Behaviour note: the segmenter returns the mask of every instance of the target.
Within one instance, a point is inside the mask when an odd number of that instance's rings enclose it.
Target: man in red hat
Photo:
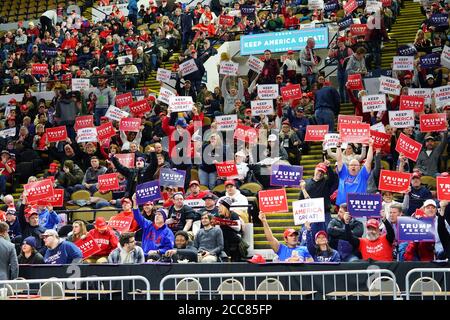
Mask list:
[[[203,199],[203,197],[209,193],[209,190],[205,190],[201,191],[199,181],[195,180],[192,180],[189,184],[189,189],[190,193],[189,194],[186,198],[186,200],[194,200]]]
[[[267,221],[265,213],[261,212],[259,214],[259,218],[263,225],[264,231],[265,236],[270,245],[272,249],[278,257],[279,261],[296,262],[312,262],[314,261],[307,248],[303,246],[298,246],[299,236],[299,232],[293,229],[286,229],[283,234],[284,239],[286,244],[282,244],[273,236],[272,231]]]
[[[237,209],[242,212],[247,212],[248,203],[248,199],[241,193],[239,189],[237,189],[235,180],[226,180],[224,184],[225,186],[225,191],[226,189],[225,195],[218,200],[219,203],[223,198],[224,198],[228,197],[234,200],[233,205]],[[242,207],[240,208],[237,206],[241,205]]]
[[[22,232],[21,236],[17,236],[14,240],[15,243],[21,243],[23,239],[31,236],[35,238],[36,242],[36,248],[39,252],[44,245],[41,236],[45,232],[45,228],[39,224],[39,216],[36,206],[27,205],[29,206],[23,205],[19,210],[23,210],[23,214],[19,213],[17,216]]]
[[[12,181],[12,177],[16,169],[16,162],[15,160],[11,158],[11,155],[9,151],[5,150],[4,149],[1,153],[0,170],[0,191],[2,199],[6,192],[6,183]]]
[[[132,201],[128,198],[123,197],[121,201],[123,211],[122,211],[114,217],[117,219],[130,217],[132,218],[131,222],[130,227],[127,231],[126,229],[125,232],[136,232],[139,228],[139,226],[137,222],[134,218],[132,211]]]
[[[110,253],[117,247],[118,243],[118,239],[116,235],[112,229],[108,225],[104,217],[97,217],[94,224],[94,229],[90,230],[88,234],[93,237],[96,242],[100,247],[100,251],[94,256],[92,256],[88,259],[86,259],[86,262],[91,263],[107,263],[108,261],[107,259]]]
[[[354,236],[351,231],[348,218],[344,218],[346,237],[353,247],[358,249],[361,253],[362,259],[366,260],[370,259],[378,261],[393,261],[393,243],[395,239],[395,234],[391,224],[386,218],[384,211],[381,211],[382,221],[385,227],[386,234],[381,234],[379,220],[371,218],[366,222],[367,233],[366,238],[359,238]]]

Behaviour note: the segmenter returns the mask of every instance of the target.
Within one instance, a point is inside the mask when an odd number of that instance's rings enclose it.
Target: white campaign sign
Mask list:
[[[167,83],[170,81],[171,77],[171,72],[172,71],[161,68],[158,68],[157,73],[157,75],[156,80],[159,81],[166,83]]]
[[[170,97],[175,96],[175,93],[174,93],[170,90],[163,87],[161,87],[160,90],[158,98],[158,100],[166,104],[169,104],[169,101]]]
[[[105,115],[108,118],[112,120],[119,121],[123,118],[124,118],[128,117],[129,113],[116,107],[111,105],[108,109]]]
[[[324,202],[324,198],[311,198],[313,199],[308,199],[296,201],[292,202],[293,210],[294,224],[299,225],[304,224],[307,220],[311,223],[318,222],[324,222],[325,220]]]
[[[97,130],[94,126],[93,128],[87,128],[79,129],[77,132],[77,143],[90,142],[97,142]]]
[[[340,135],[335,133],[329,133],[324,136],[323,146],[323,150],[325,150],[338,147],[337,146],[339,141]]]
[[[118,65],[124,65],[126,64],[125,60],[127,59],[125,58],[129,58],[132,63],[133,59],[133,56],[131,55],[127,55],[125,56],[120,56],[116,59],[118,59]]]
[[[231,61],[223,61],[222,63],[221,61],[219,73],[220,74],[232,76],[236,76],[238,74],[238,70],[239,64]]]
[[[251,103],[252,116],[267,115],[271,115],[274,113],[273,104],[273,100],[252,100]]]
[[[90,84],[90,83],[89,79],[79,78],[74,78],[71,80],[72,86],[72,91],[79,91],[83,90],[85,91],[89,90]]]
[[[393,70],[399,70],[397,71],[408,70],[414,70],[414,57],[412,56],[396,56],[394,57],[393,58]]]
[[[197,71],[198,69],[198,68],[194,60],[195,59],[191,59],[187,61],[186,61],[179,65],[180,70],[183,77]]]
[[[432,89],[430,88],[408,88],[408,94],[409,96],[413,96],[424,97],[425,99],[425,104],[429,105],[432,101],[431,95],[432,93]]]
[[[234,131],[237,125],[237,115],[224,115],[222,116],[217,116],[216,115],[215,120],[217,127],[217,131]]]
[[[205,206],[205,201],[202,199],[187,199],[183,201],[183,204],[188,206],[192,208],[198,209]]]
[[[191,96],[171,96],[169,99],[169,105],[171,109],[171,112],[188,112],[192,111],[194,104]]]
[[[386,133],[385,128],[383,124],[383,123],[379,122],[381,123],[377,123],[371,126],[370,129],[376,131]]]
[[[261,84],[257,86],[257,93],[259,98],[262,99],[277,99],[279,95],[279,88],[277,84]]]
[[[374,95],[367,95],[362,97],[362,104],[363,112],[369,112],[382,111],[386,110],[386,95],[384,94],[378,94]]]
[[[308,9],[311,10],[323,10],[324,8],[324,0],[308,0]]]
[[[450,47],[445,45],[441,55],[441,65],[446,68],[450,69]]]
[[[253,56],[250,56],[248,59],[248,65],[250,69],[258,73],[262,73],[260,72],[262,71],[264,66],[264,62],[258,58]]]
[[[14,137],[16,134],[16,130],[17,132],[16,128],[10,128],[8,129],[7,129],[0,131],[0,136],[5,138],[8,137]]]
[[[384,76],[380,76],[380,87],[379,92],[394,95],[400,95],[401,86],[399,81],[400,80],[389,77]]]
[[[391,127],[400,128],[414,127],[415,123],[414,116],[414,110],[402,110],[400,111],[389,111],[389,123]]]
[[[435,102],[437,107],[443,107],[447,105],[450,105],[450,85],[445,85],[447,86],[443,86],[432,89],[435,94]]]

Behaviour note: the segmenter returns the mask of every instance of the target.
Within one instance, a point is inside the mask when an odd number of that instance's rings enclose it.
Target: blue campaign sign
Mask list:
[[[271,169],[272,169],[271,180],[270,182],[272,186],[291,186],[298,187],[303,177],[303,166],[279,165],[273,165]]]
[[[435,223],[435,218],[425,218],[417,219],[410,217],[402,216],[398,218],[397,227],[398,241],[419,241],[434,242],[436,234]]]
[[[267,48],[273,52],[285,52],[289,50],[301,50],[305,48],[307,39],[311,37],[315,39],[315,48],[318,49],[327,48],[329,40],[328,31],[328,27],[319,27],[321,28],[275,32],[251,35],[245,35],[240,38],[240,54],[243,55],[262,54]]]
[[[430,24],[435,27],[448,27],[448,15],[446,12],[445,14],[439,13],[434,13],[430,18]]]
[[[161,195],[159,182],[157,181],[151,181],[136,186],[136,199],[138,204],[140,205],[144,204],[149,201],[153,201],[161,199]]]
[[[161,186],[165,186],[184,187],[184,183],[186,174],[186,171],[182,170],[174,170],[167,168],[162,168],[160,172],[160,178],[159,183]]]
[[[329,12],[334,12],[338,10],[339,9],[339,5],[338,2],[331,1],[327,3],[324,6],[324,11]]]
[[[382,209],[382,198],[381,194],[352,193],[347,193],[347,204],[349,213],[354,217],[379,217]]]
[[[401,56],[415,56],[417,53],[417,49],[411,44],[407,45],[399,46],[398,49],[398,55]]]
[[[420,57],[420,66],[423,68],[430,68],[439,67],[440,65],[440,54],[436,53],[431,53],[433,54],[430,54]]]
[[[353,19],[351,15],[350,15],[343,17],[339,22],[338,20],[338,25],[340,30],[344,30],[349,27],[353,24]]]

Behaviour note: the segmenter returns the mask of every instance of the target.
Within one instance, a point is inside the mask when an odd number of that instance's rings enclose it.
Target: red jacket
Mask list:
[[[95,240],[99,246],[101,250],[95,255],[98,256],[108,256],[113,250],[117,248],[118,244],[118,240],[113,230],[109,228],[103,233],[101,233],[95,229],[95,228],[88,232]]]
[[[432,242],[410,242],[407,247],[404,254],[404,261],[425,261],[429,262],[434,260],[434,243]]]
[[[195,200],[204,199],[202,198],[211,192],[208,190],[204,191],[200,191],[198,195],[196,196],[192,195],[194,194],[188,194],[190,195],[185,198],[187,200]]]

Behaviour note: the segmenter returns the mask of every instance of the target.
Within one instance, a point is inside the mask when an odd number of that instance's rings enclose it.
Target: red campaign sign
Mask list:
[[[379,190],[385,191],[389,191],[395,193],[402,193],[406,191],[410,185],[411,175],[410,173],[406,173],[395,171],[386,170],[382,169],[380,174],[379,185]]]
[[[308,141],[323,141],[326,134],[328,133],[329,127],[328,125],[308,125],[306,129],[305,139],[303,140]]]
[[[46,64],[32,64],[32,75],[44,75],[48,74],[48,65]]]
[[[373,148],[376,149],[383,148],[391,139],[391,135],[381,132],[373,130],[370,130],[370,135],[374,142],[373,144]]]
[[[409,96],[403,95],[401,96],[400,97],[400,103],[399,110],[413,110],[418,113],[423,112],[424,110],[425,97],[415,96]]]
[[[97,243],[91,234],[88,233],[84,239],[77,240],[74,244],[81,250],[83,257],[83,259],[89,258],[90,256],[94,255],[101,250],[100,246]]]
[[[53,197],[54,193],[53,182],[49,179],[39,181],[35,182],[24,185],[24,192],[26,192],[26,198],[28,203],[32,203],[44,199],[51,197]]]
[[[128,168],[134,168],[135,166],[135,154],[133,153],[126,153],[124,154],[115,154],[115,156],[122,165]]]
[[[286,191],[283,187],[282,189],[262,190],[258,192],[259,203],[259,207],[262,212],[288,212],[288,207]]]
[[[352,36],[359,36],[366,35],[367,29],[368,29],[367,24],[354,24],[350,26],[350,31]]]
[[[296,84],[298,85],[289,85],[281,88],[281,93],[283,100],[283,101],[287,101],[295,99],[300,99],[302,94],[300,84]]]
[[[130,111],[135,115],[142,115],[150,111],[151,109],[151,108],[146,99],[144,99],[139,101],[133,102],[130,105]]]
[[[47,198],[43,200],[39,200],[37,203],[37,205],[46,206],[46,205],[50,205],[57,208],[63,207],[64,203],[64,189],[54,189],[54,195],[51,197]]]
[[[120,122],[119,129],[121,131],[127,132],[131,131],[132,132],[140,132],[141,120],[140,118],[122,118]]]
[[[406,134],[401,133],[397,141],[396,147],[395,150],[399,153],[401,153],[413,161],[416,161],[418,157],[422,147],[422,144],[412,139],[405,135]]]
[[[347,85],[350,90],[364,90],[361,74],[352,74],[348,75]]]
[[[438,177],[436,178],[437,198],[439,200],[450,201],[450,177]]]
[[[420,131],[423,132],[432,132],[447,131],[447,120],[446,113],[435,113],[433,114],[424,114],[420,115]]]
[[[120,233],[128,232],[130,227],[133,220],[133,216],[113,216],[108,222],[108,224],[111,228],[116,230]]]
[[[45,132],[46,132],[47,136],[47,140],[49,143],[61,141],[65,141],[67,138],[67,131],[65,126],[58,126],[60,127],[47,128]]]
[[[384,7],[390,7],[392,4],[392,0],[381,0],[383,8]]]
[[[229,162],[215,163],[218,177],[233,177],[238,176],[238,173],[236,165],[234,161],[227,161]]]
[[[245,126],[245,125],[240,124],[238,125],[237,125],[235,130],[234,133],[234,139],[246,142],[252,143],[256,143],[258,139],[259,130],[252,127]]]
[[[347,115],[339,115],[338,118],[338,131],[340,131],[340,128],[341,124],[357,124],[362,123],[363,116]]]
[[[214,225],[231,226],[236,226],[237,224],[237,220],[232,220],[226,219],[215,217],[213,217],[213,221],[212,219]]]
[[[93,115],[87,115],[85,116],[78,116],[77,118],[76,116],[74,128],[76,132],[77,131],[80,129],[86,128],[90,128],[95,127],[94,122]]]
[[[116,135],[115,130],[111,122],[107,122],[97,127],[97,136],[99,141],[106,140],[104,139],[108,139],[111,137]]]
[[[115,101],[116,107],[119,108],[123,108],[130,105],[133,101],[132,93],[130,92],[122,94],[116,96]]]
[[[98,180],[98,190],[103,193],[110,191],[118,190],[119,188],[119,183],[117,173],[110,173],[112,174],[107,174],[99,175]]]
[[[220,25],[231,26],[229,27],[233,26],[234,22],[234,17],[232,16],[220,15],[219,18],[219,23]]]
[[[365,123],[361,123],[357,124],[341,124],[340,129],[340,136],[341,142],[356,143],[368,144],[370,137],[370,125]]]
[[[356,9],[358,8],[358,4],[356,0],[350,0],[343,6],[344,10],[347,15],[351,13]]]

